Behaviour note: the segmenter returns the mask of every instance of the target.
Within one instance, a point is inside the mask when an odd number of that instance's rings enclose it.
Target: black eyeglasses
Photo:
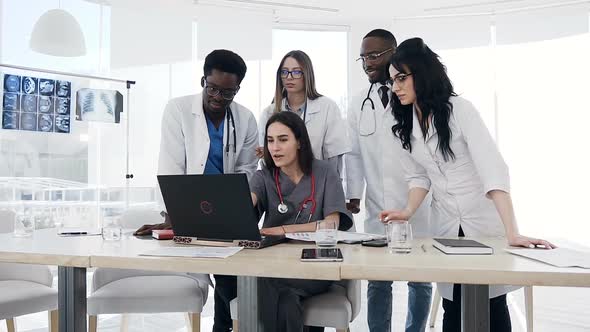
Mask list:
[[[412,73],[406,73],[408,74],[400,73],[394,77],[387,82],[389,83],[393,86],[394,83],[397,83],[398,85],[399,86],[403,85],[405,81],[408,77],[412,75]]]
[[[380,57],[388,52],[393,51],[393,48],[388,48],[390,49],[387,49],[378,53],[374,53],[366,55],[361,55],[356,61],[362,60],[364,62],[368,61],[372,61],[376,60]]]
[[[302,77],[303,77],[303,71],[301,70],[294,70],[290,71],[286,69],[282,69],[281,68],[280,73],[281,78],[285,79],[288,78],[289,74],[290,74],[293,79],[298,79]]]
[[[239,90],[239,86],[235,89],[221,89],[215,86],[210,86],[208,82],[206,80],[205,83],[205,89],[207,93],[210,97],[214,97],[220,94],[221,94],[222,98],[226,100],[232,100],[235,96]]]

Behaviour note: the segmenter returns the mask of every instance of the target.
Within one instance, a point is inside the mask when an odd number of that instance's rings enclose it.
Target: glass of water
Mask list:
[[[317,247],[332,247],[336,246],[337,242],[337,222],[334,220],[318,220],[316,224],[316,228],[315,241]]]
[[[103,217],[102,238],[106,241],[116,241],[120,240],[122,235],[122,231],[118,217],[109,216],[107,217]]]
[[[35,227],[35,220],[32,214],[19,213],[15,215],[14,224],[14,228],[13,235],[16,237],[32,237]]]
[[[386,228],[388,248],[390,252],[395,253],[410,253],[412,248],[412,242],[413,238],[411,225],[406,221],[397,221],[386,224]]]

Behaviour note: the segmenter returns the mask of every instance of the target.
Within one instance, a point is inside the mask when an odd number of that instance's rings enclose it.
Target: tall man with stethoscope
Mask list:
[[[256,120],[251,111],[233,100],[246,73],[246,64],[240,56],[228,50],[215,50],[205,57],[204,74],[201,80],[202,93],[171,99],[166,107],[162,121],[162,132],[159,159],[158,175],[188,174],[212,174],[245,173],[250,177],[255,171],[258,159],[255,154],[255,149],[258,143],[258,134]],[[215,303],[214,332],[231,331],[232,325],[229,303],[236,295],[236,277],[215,275]],[[142,226],[135,234],[140,235],[150,234],[153,229],[171,228],[167,216],[164,224]]]
[[[348,208],[353,213],[359,213],[360,201],[366,183],[365,204],[366,208],[365,231],[371,233],[385,234],[384,226],[378,219],[379,211],[389,206],[405,206],[408,187],[399,159],[402,153],[401,145],[395,138],[391,130],[395,120],[391,110],[391,85],[388,81],[388,72],[389,60],[397,45],[395,38],[389,31],[377,29],[370,32],[363,38],[359,59],[371,84],[352,100],[348,114],[349,133],[352,141],[352,151],[345,156],[346,169]],[[369,281],[367,295],[368,301],[368,324],[371,332],[387,332],[391,330],[392,303],[392,281]],[[431,283],[420,283],[408,282],[408,312],[406,320],[406,332],[424,331],[427,322],[432,292]],[[419,237],[429,235],[427,203],[418,210],[411,221],[415,235]]]

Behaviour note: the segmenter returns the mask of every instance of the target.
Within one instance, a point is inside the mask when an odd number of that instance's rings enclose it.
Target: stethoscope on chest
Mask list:
[[[230,127],[230,121],[232,127],[233,145],[232,149],[234,154],[236,153],[236,146],[237,142],[236,133],[236,128],[234,119],[233,114],[230,107],[226,107],[226,138],[225,153],[228,154],[230,150],[230,135],[229,131]]]
[[[376,116],[375,105],[373,101],[370,97],[374,83],[371,84],[366,97],[363,101],[361,106],[359,120],[359,136],[371,136],[376,132],[377,122]],[[364,108],[367,102],[369,102],[371,107],[373,118],[373,125],[371,129],[367,129],[361,124],[365,123],[363,121],[366,112]]]
[[[302,201],[299,207],[298,212],[295,219],[295,224],[297,224],[298,219],[303,210],[307,208],[311,204],[310,213],[308,218],[308,222],[310,222],[312,217],[315,212],[316,208],[315,191],[315,178],[313,173],[311,173],[311,191],[310,195]],[[274,170],[275,183],[277,190],[279,196],[280,202],[277,209],[279,213],[284,214],[288,212],[289,208],[285,203],[283,198],[279,180],[279,168]]]

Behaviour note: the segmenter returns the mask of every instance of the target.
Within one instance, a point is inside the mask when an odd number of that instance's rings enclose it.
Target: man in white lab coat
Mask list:
[[[191,174],[212,174],[245,173],[250,177],[256,169],[258,159],[255,154],[258,137],[256,119],[249,109],[233,101],[246,72],[246,64],[240,56],[228,50],[215,50],[206,57],[204,67],[204,75],[201,80],[202,93],[171,99],[166,107],[162,121],[162,131],[158,171],[158,175]],[[213,332],[230,331],[232,326],[229,303],[236,295],[236,277],[215,275],[215,314]],[[153,229],[161,229],[170,228],[170,222],[166,213],[165,223],[154,225],[145,225],[136,231],[135,235],[149,235]]]
[[[391,111],[391,86],[388,82],[389,78],[388,72],[389,60],[397,45],[395,38],[389,31],[377,29],[368,33],[362,41],[360,55],[364,70],[371,84],[352,100],[348,113],[349,134],[352,141],[352,151],[345,156],[346,169],[348,209],[355,214],[360,211],[360,199],[366,186],[365,204],[366,208],[365,232],[385,234],[384,225],[377,219],[380,211],[390,206],[405,206],[408,188],[404,172],[400,163],[400,157],[403,152],[401,145],[395,138],[391,130],[395,120]],[[392,304],[392,281],[368,281],[368,324],[371,332],[388,332],[391,328]],[[432,292],[431,283],[422,283],[408,282],[408,312],[406,320],[406,332],[424,331],[428,317]],[[411,221],[415,236],[429,236],[427,203],[425,203]]]

